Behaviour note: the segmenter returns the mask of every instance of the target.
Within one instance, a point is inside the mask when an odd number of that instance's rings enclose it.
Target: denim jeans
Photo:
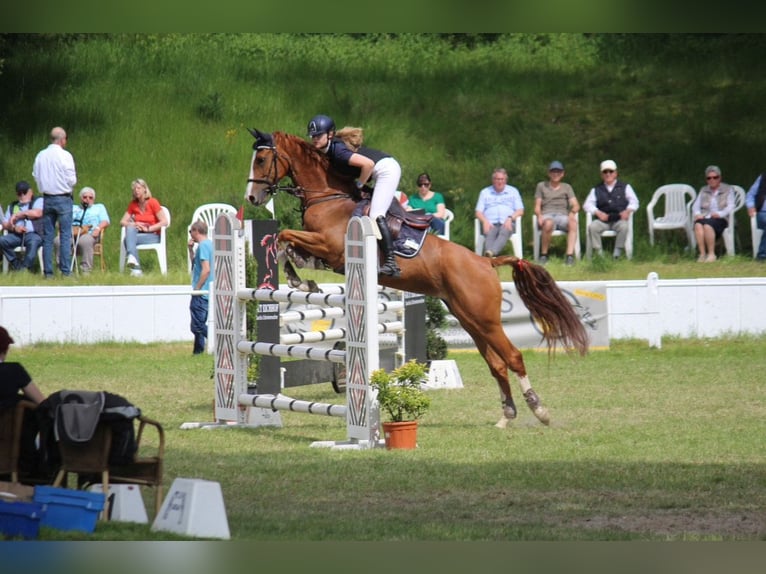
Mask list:
[[[766,212],[760,211],[756,213],[756,222],[757,228],[763,230],[763,233],[761,237],[760,243],[758,247],[757,256],[758,259],[766,259]]]
[[[11,269],[18,270],[22,268],[31,269],[37,256],[38,250],[42,245],[43,240],[37,233],[31,232],[21,234],[11,233],[6,235],[0,236],[0,248],[4,254],[8,261]],[[25,249],[25,254],[23,262],[18,259],[14,250],[23,245]]]
[[[43,215],[44,234],[43,239],[43,257],[44,273],[46,277],[52,277],[54,266],[54,240],[56,233],[56,223],[58,222],[61,245],[72,245],[72,208],[73,204],[71,196],[44,196]],[[71,259],[71,249],[62,249],[59,258],[59,265],[62,275],[66,276],[70,275]]]
[[[190,325],[191,331],[194,335],[194,346],[193,351],[195,355],[205,351],[207,333],[208,299],[200,295],[193,295],[191,298],[190,307],[191,323]]]
[[[161,239],[159,234],[151,232],[139,232],[134,226],[129,226],[125,228],[125,248],[128,255],[133,255],[139,261],[137,245],[159,243]]]

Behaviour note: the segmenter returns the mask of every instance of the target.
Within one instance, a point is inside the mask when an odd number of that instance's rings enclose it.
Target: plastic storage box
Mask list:
[[[44,512],[41,504],[33,502],[7,502],[0,499],[0,532],[4,538],[14,538],[35,539],[38,537],[41,518]]]
[[[34,501],[42,505],[44,510],[40,525],[61,530],[75,530],[89,533],[94,531],[98,516],[104,507],[105,497],[103,493],[96,493],[69,489],[44,486],[35,487]]]

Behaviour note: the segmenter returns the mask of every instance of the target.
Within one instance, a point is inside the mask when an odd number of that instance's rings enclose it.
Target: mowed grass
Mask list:
[[[176,476],[220,481],[233,539],[268,541],[332,541],[709,540],[766,540],[763,510],[766,505],[766,454],[762,445],[765,415],[763,338],[745,337],[725,340],[665,340],[662,349],[649,349],[644,341],[613,342],[611,349],[579,358],[528,351],[525,358],[531,381],[552,414],[549,428],[540,424],[526,407],[514,382],[520,416],[504,431],[493,426],[500,416],[498,390],[477,352],[453,353],[463,380],[463,389],[432,391],[433,407],[421,421],[416,451],[333,451],[309,447],[313,440],[344,440],[346,431],[340,419],[282,412],[283,428],[233,428],[213,430],[180,430],[181,423],[213,421],[213,357],[192,355],[188,344],[62,346],[40,345],[13,350],[10,359],[22,362],[45,392],[66,389],[108,390],[129,398],[148,416],[162,422],[166,431],[166,492]],[[42,529],[45,539],[174,540],[174,535],[151,532],[149,525],[100,523],[92,536]],[[345,402],[328,384],[292,389],[291,396],[329,402]],[[143,496],[151,516],[152,498],[148,490]]]

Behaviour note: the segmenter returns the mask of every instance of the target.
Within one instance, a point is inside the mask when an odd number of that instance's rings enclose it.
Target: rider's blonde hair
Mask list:
[[[342,140],[348,148],[355,152],[363,145],[364,136],[363,135],[363,128],[357,127],[346,126],[336,132],[336,136]]]

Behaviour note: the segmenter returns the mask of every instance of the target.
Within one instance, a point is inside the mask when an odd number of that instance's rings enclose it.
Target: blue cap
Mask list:
[[[548,171],[554,170],[564,170],[564,166],[563,165],[560,161],[553,161],[549,166]]]

